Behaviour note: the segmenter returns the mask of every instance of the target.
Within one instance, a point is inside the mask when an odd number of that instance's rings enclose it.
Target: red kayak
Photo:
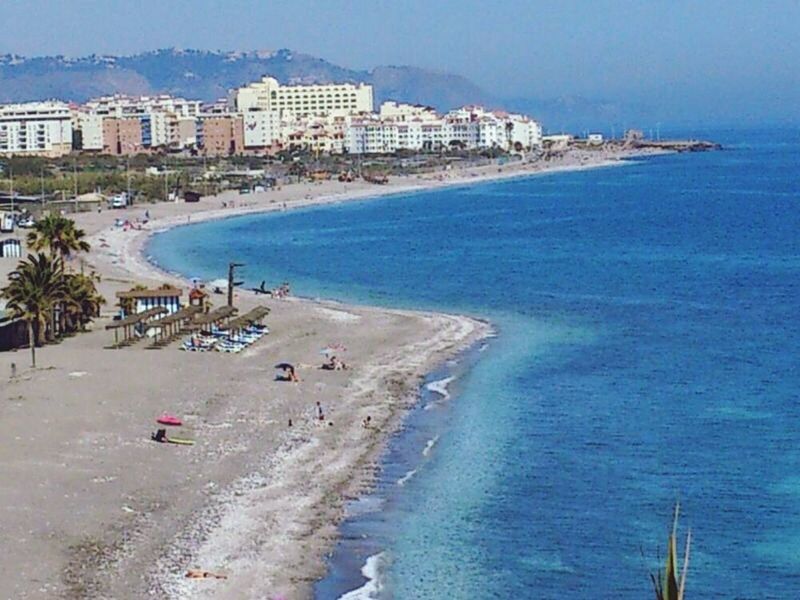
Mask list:
[[[176,426],[182,426],[182,421],[176,416],[168,414],[165,414],[157,419],[157,423],[165,425]]]

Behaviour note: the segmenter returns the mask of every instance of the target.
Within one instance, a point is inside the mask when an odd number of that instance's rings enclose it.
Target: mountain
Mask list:
[[[621,134],[628,127],[641,127],[645,124],[653,123],[653,111],[651,107],[641,102],[587,98],[580,96],[559,96],[561,97],[535,99],[523,98],[504,100],[504,106],[509,110],[533,115],[544,124],[545,131],[549,133],[570,132],[574,133],[597,132]]]
[[[404,66],[377,67],[370,72],[370,81],[374,87],[376,104],[389,100],[401,100],[411,103],[429,105],[439,109],[447,109],[472,104],[492,105],[498,102],[482,89],[464,77],[457,75]]]
[[[62,56],[27,58],[15,55],[0,55],[0,103],[38,100],[53,98],[81,102],[99,95],[114,93],[142,94],[165,93],[211,101],[225,97],[228,90],[270,75],[285,84],[343,82],[364,82],[373,84],[376,105],[387,99],[431,105],[441,110],[472,103],[492,103],[489,95],[467,79],[458,75],[402,66],[377,67],[370,71],[354,70],[339,66],[319,58],[285,49],[276,51],[230,52],[166,49],[129,56],[91,56],[79,58],[67,58]]]

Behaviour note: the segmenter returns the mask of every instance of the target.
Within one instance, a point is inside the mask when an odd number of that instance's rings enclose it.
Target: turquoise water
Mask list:
[[[245,261],[248,283],[291,281],[296,293],[381,304],[437,308],[485,316],[495,323],[500,335],[431,376],[431,381],[452,377],[449,399],[430,389],[388,450],[376,494],[354,505],[317,597],[334,598],[363,585],[362,566],[372,556],[367,572],[384,586],[383,596],[399,598],[642,598],[651,595],[648,573],[663,552],[673,503],[681,499],[684,526],[693,528],[689,598],[800,598],[800,320],[800,135],[796,132],[719,132],[715,137],[727,145],[724,152],[651,158],[628,166],[465,187],[280,214],[245,217],[175,229],[154,238],[148,250],[164,268],[207,279],[222,277],[229,259]]]

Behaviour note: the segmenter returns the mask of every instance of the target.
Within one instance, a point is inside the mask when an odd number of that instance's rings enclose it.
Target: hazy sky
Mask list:
[[[723,105],[732,111],[787,119],[800,117],[800,0],[616,0],[471,0],[449,1],[426,0],[362,1],[319,0],[253,1],[239,0],[0,0],[0,51],[26,55],[111,53],[122,54],[167,47],[211,49],[275,49],[285,47],[319,56],[345,66],[366,68],[381,64],[407,64],[458,72],[500,96],[547,98],[572,95],[674,106],[676,111],[707,111]]]

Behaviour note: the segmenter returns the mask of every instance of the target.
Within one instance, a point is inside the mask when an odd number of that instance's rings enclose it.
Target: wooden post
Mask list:
[[[241,263],[234,263],[229,263],[228,278],[228,293],[227,304],[229,307],[233,307],[234,276],[235,269],[238,267],[245,266]]]

